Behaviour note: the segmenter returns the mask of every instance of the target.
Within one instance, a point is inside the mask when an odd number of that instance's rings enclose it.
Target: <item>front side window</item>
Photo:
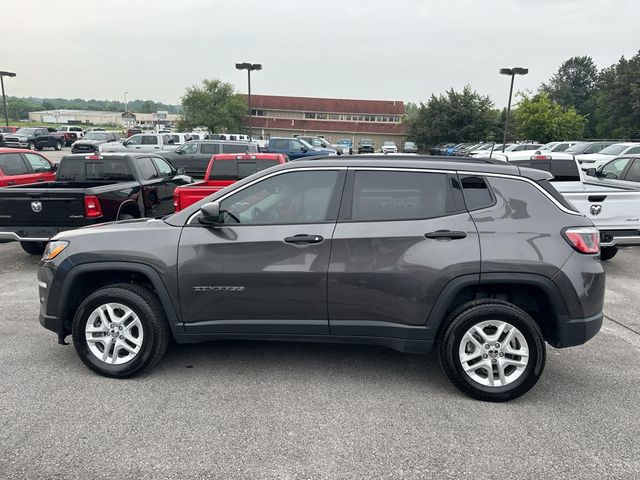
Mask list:
[[[165,160],[160,158],[154,157],[153,159],[153,163],[154,163],[161,176],[167,177],[171,177],[173,174],[173,169]]]
[[[26,153],[25,156],[32,168],[35,173],[43,173],[51,171],[51,166],[49,162],[45,159],[39,155],[30,153]]]
[[[184,144],[179,148],[179,151],[185,154],[195,154],[197,151],[197,143],[188,142]],[[202,151],[204,152],[202,153],[208,153],[206,152]]]
[[[0,157],[0,169],[4,175],[12,176],[17,175],[23,175],[29,173],[27,166],[23,160],[20,154],[17,153],[1,154]]]
[[[640,153],[640,147],[634,147],[630,149],[625,153],[628,154],[636,154]]]
[[[151,180],[157,178],[158,176],[157,172],[151,159],[146,157],[144,158],[140,158],[136,159],[136,161],[140,170],[143,180]]]
[[[640,182],[640,159],[635,159],[634,162],[629,169],[626,178],[626,180],[636,182]]]
[[[432,218],[446,215],[458,210],[448,175],[443,173],[399,172],[375,171],[359,171],[355,173],[350,219],[354,221],[386,221],[420,219]]]
[[[601,171],[601,176],[611,179],[618,179],[628,164],[631,160],[630,158],[621,158],[614,160],[604,166]]]
[[[140,145],[142,141],[142,135],[133,135],[135,136],[131,136],[127,141],[127,145]]]
[[[305,172],[290,172],[270,177],[231,196],[221,202],[221,210],[227,211],[230,215],[225,216],[225,222],[245,224],[297,224],[322,223],[328,220],[329,208],[338,177],[338,171],[307,171]]]

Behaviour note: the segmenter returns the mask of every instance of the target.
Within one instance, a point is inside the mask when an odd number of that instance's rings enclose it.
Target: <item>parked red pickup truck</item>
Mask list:
[[[236,182],[257,172],[290,161],[286,155],[280,154],[254,153],[256,154],[219,154],[212,157],[207,168],[204,181],[178,187],[174,191],[173,195],[174,201],[174,210],[177,212],[218,191]]]

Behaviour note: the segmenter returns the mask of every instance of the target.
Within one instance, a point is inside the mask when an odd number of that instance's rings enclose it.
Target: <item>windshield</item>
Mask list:
[[[578,153],[576,154],[582,153],[592,144],[589,142],[580,142],[570,147],[565,151],[568,153]]]
[[[84,140],[92,140],[103,141],[107,140],[108,136],[106,133],[94,132],[90,132],[84,136]]]
[[[362,145],[369,145],[373,144],[373,141],[368,139],[364,139],[360,141],[361,146]]]
[[[10,133],[14,130],[10,127],[0,127],[0,132],[5,133]]]
[[[629,147],[629,145],[621,144],[614,144],[604,149],[599,152],[600,154],[613,155],[617,155],[621,153]]]
[[[388,146],[395,146],[395,143],[393,142],[387,141],[383,143],[385,144],[383,145]]]
[[[343,139],[339,140],[338,140],[337,144],[347,145],[351,145],[351,140]]]
[[[538,150],[545,151],[551,150],[551,149],[559,144],[559,142],[550,142],[540,147]]]
[[[122,181],[135,180],[126,160],[122,159],[111,159],[95,160],[75,159],[71,158],[62,160],[56,179],[59,181],[81,182],[82,181]]]
[[[31,135],[35,133],[36,129],[34,128],[20,128],[16,133],[16,134],[27,135]]]

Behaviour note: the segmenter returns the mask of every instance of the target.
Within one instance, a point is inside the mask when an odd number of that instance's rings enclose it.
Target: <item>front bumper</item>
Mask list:
[[[27,143],[29,142],[24,142],[8,141],[9,140],[5,141],[5,146],[12,148],[27,148],[29,144]]]
[[[557,348],[563,348],[581,345],[585,343],[596,335],[602,327],[603,321],[603,313],[601,312],[593,316],[576,319],[566,318],[559,321],[554,329],[552,337],[546,339],[549,344]]]

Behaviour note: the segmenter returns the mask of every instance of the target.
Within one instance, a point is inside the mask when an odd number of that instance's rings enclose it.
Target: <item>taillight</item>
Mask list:
[[[581,253],[588,254],[598,254],[600,249],[599,238],[599,231],[594,227],[572,227],[564,230],[563,235],[567,242],[576,250]]]
[[[534,155],[529,159],[534,160],[550,160],[553,158],[549,155]]]
[[[173,194],[173,198],[174,212],[178,212],[181,210],[180,197],[177,190],[174,190]]]
[[[85,208],[85,214],[86,218],[97,218],[102,217],[103,213],[102,214],[101,206],[99,200],[96,196],[85,196],[84,200]]]

